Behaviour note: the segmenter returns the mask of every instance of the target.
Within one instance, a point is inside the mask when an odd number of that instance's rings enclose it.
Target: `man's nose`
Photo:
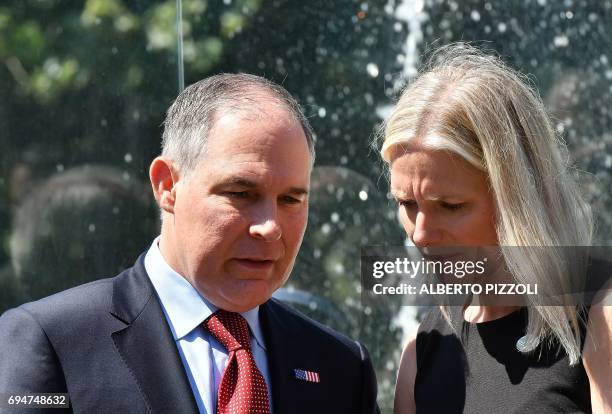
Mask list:
[[[414,230],[412,236],[412,240],[415,246],[420,247],[430,246],[440,244],[442,240],[441,237],[441,232],[432,218],[420,210],[416,215],[414,225]]]
[[[258,212],[257,217],[250,226],[249,231],[251,236],[258,239],[268,242],[276,241],[280,239],[282,235],[282,229],[278,221],[276,204],[266,203]]]

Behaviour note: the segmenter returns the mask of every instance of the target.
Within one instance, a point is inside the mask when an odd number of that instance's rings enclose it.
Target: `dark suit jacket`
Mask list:
[[[142,255],[135,265],[113,278],[96,281],[11,310],[0,317],[0,393],[50,392],[67,392],[70,398],[71,410],[81,413],[190,413],[198,411],[183,365],[158,299],[146,273]],[[271,382],[274,414],[325,413],[377,413],[375,376],[365,347],[309,319],[272,298],[260,307],[260,317],[266,343]],[[293,372],[295,368],[319,372],[320,384],[295,379]]]

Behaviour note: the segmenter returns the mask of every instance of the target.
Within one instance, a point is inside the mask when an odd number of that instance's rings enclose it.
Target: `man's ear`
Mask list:
[[[164,157],[161,156],[154,159],[150,165],[149,174],[153,192],[156,200],[161,209],[169,213],[174,213],[174,208],[176,197],[176,185],[178,184],[179,174],[172,161]]]

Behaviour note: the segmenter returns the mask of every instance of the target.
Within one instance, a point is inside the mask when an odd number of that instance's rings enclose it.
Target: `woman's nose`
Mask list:
[[[412,240],[416,247],[421,247],[438,245],[442,242],[441,235],[441,231],[437,226],[434,219],[420,210],[416,215],[414,223],[414,228],[412,236]]]

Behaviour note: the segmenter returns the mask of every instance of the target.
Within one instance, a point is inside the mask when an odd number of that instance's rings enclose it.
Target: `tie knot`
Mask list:
[[[220,309],[205,321],[205,325],[211,334],[229,351],[234,351],[238,349],[250,349],[250,337],[248,325],[246,321],[240,314],[223,310]]]

